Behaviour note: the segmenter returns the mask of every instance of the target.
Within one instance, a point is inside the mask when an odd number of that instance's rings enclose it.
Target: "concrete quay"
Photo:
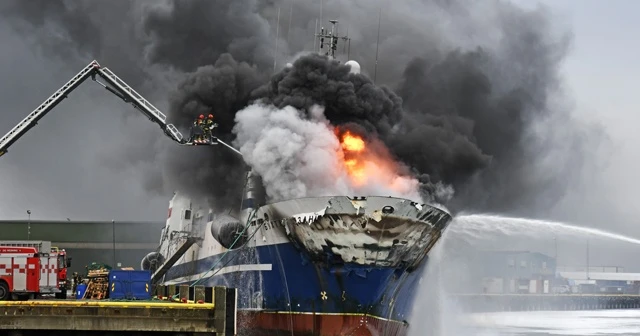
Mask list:
[[[138,335],[236,335],[237,297],[237,290],[223,287],[185,286],[158,286],[155,293],[159,299],[147,301],[72,300],[0,301],[0,329],[2,334],[17,335],[66,335]]]

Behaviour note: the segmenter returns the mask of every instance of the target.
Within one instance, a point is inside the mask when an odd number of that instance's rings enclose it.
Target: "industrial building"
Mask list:
[[[482,277],[482,293],[549,293],[554,283],[556,272],[556,262],[555,258],[537,252],[523,251],[482,251],[477,254],[477,258],[482,259],[477,264],[482,266],[475,273]]]
[[[572,293],[607,294],[640,294],[640,273],[609,272],[593,271],[590,267],[588,271],[564,271],[558,272],[558,277],[565,280],[567,285]]]
[[[624,268],[615,266],[564,267],[557,267],[555,258],[538,252],[524,251],[475,251],[471,257],[465,258],[464,262],[465,272],[470,280],[463,283],[463,287],[459,284],[455,291],[460,292],[495,294],[501,293],[510,294],[531,294],[578,293],[601,294],[640,294],[640,273],[624,273]],[[458,263],[457,267],[461,267],[462,263]]]
[[[67,250],[72,260],[72,265],[69,272],[81,272],[85,271],[85,266],[93,262],[105,263],[114,266],[140,268],[140,262],[146,254],[156,249],[159,242],[161,231],[166,223],[160,222],[98,221],[82,221],[2,220],[0,224],[1,231],[0,240],[39,240],[52,241],[52,246]]]

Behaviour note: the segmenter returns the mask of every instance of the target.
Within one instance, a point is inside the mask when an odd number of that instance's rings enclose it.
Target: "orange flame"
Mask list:
[[[341,145],[343,162],[344,167],[352,183],[356,187],[361,187],[370,184],[386,187],[388,190],[392,190],[399,194],[409,194],[416,189],[417,181],[410,177],[399,174],[401,170],[401,165],[394,161],[391,155],[383,144],[373,138],[369,144],[361,137],[348,131],[341,132],[336,130]]]
[[[362,185],[366,180],[366,174],[363,155],[366,148],[364,140],[360,137],[352,134],[347,130],[342,136],[341,141],[341,145],[344,155],[344,165],[349,175],[357,185]]]
[[[365,144],[363,139],[357,136],[352,135],[349,131],[346,131],[342,138],[342,148],[345,150],[352,152],[362,152],[365,148]]]

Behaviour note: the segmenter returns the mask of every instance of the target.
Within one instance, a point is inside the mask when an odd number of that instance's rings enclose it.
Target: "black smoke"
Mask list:
[[[116,69],[129,84],[148,83],[162,68],[185,74],[182,83],[162,83],[175,87],[169,97],[169,119],[185,130],[199,113],[214,113],[222,139],[231,142],[234,114],[255,100],[263,100],[280,107],[290,105],[301,108],[324,104],[326,117],[335,124],[357,125],[385,143],[396,158],[410,167],[423,183],[424,191],[434,194],[440,185],[452,185],[456,191],[449,204],[456,208],[523,213],[550,204],[562,196],[573,176],[572,169],[585,160],[585,152],[577,135],[585,126],[571,119],[568,111],[552,103],[560,96],[557,71],[571,39],[554,28],[545,9],[526,10],[504,1],[477,6],[473,1],[410,0],[384,9],[378,65],[375,72],[377,17],[381,2],[324,1],[322,25],[330,18],[341,18],[340,35],[348,30],[352,39],[350,57],[361,63],[362,75],[349,74],[348,67],[315,55],[296,57],[315,48],[312,41],[320,4],[302,2],[242,0],[153,1],[121,4],[55,1],[7,1],[0,9],[22,32],[38,35],[41,47],[60,58],[73,54],[89,55]],[[149,174],[145,184],[166,192],[179,186],[196,196],[207,196],[223,207],[234,203],[242,183],[243,164],[231,153],[218,148],[194,149],[166,146],[164,154],[152,158],[163,168]],[[556,145],[553,169],[537,162],[549,157],[552,147]],[[278,6],[280,11],[278,52],[274,54]],[[560,132],[564,135],[562,144],[546,142]],[[125,158],[149,149],[132,146]],[[64,44],[43,43],[54,35]],[[154,90],[151,85],[140,90],[143,94]],[[345,62],[344,49],[339,48],[341,62]],[[293,62],[293,68],[282,67],[285,62]],[[273,56],[278,56],[274,73]],[[471,15],[480,10],[485,15]]]
[[[212,114],[219,126],[216,131],[219,138],[227,143],[233,142],[232,130],[236,111],[246,106],[250,100],[250,93],[264,83],[267,77],[259,72],[257,68],[246,63],[237,61],[229,54],[222,54],[214,64],[201,67],[178,85],[176,90],[170,97],[169,121],[183,129],[188,129],[198,115]],[[244,184],[245,169],[242,160],[233,152],[219,148],[197,148],[188,151],[175,147],[170,149],[171,154],[163,164],[174,188],[184,188],[197,197],[205,197],[218,207],[226,208],[235,206],[240,200],[240,193]],[[159,181],[147,181],[150,183]]]

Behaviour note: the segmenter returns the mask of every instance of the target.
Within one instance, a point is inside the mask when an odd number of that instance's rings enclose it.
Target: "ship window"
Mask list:
[[[543,269],[547,269],[547,263],[546,262],[542,262],[542,267]]]
[[[520,267],[522,268],[526,268],[527,266],[527,262],[524,260],[523,259],[520,263]]]
[[[213,212],[210,212],[208,215],[208,220],[206,221],[210,222],[212,221],[214,216],[213,217]]]
[[[191,219],[191,210],[185,210],[185,212],[184,219],[187,220]]]
[[[508,263],[508,267],[511,268],[513,268],[515,265],[515,261],[513,259],[509,259],[507,263]]]

